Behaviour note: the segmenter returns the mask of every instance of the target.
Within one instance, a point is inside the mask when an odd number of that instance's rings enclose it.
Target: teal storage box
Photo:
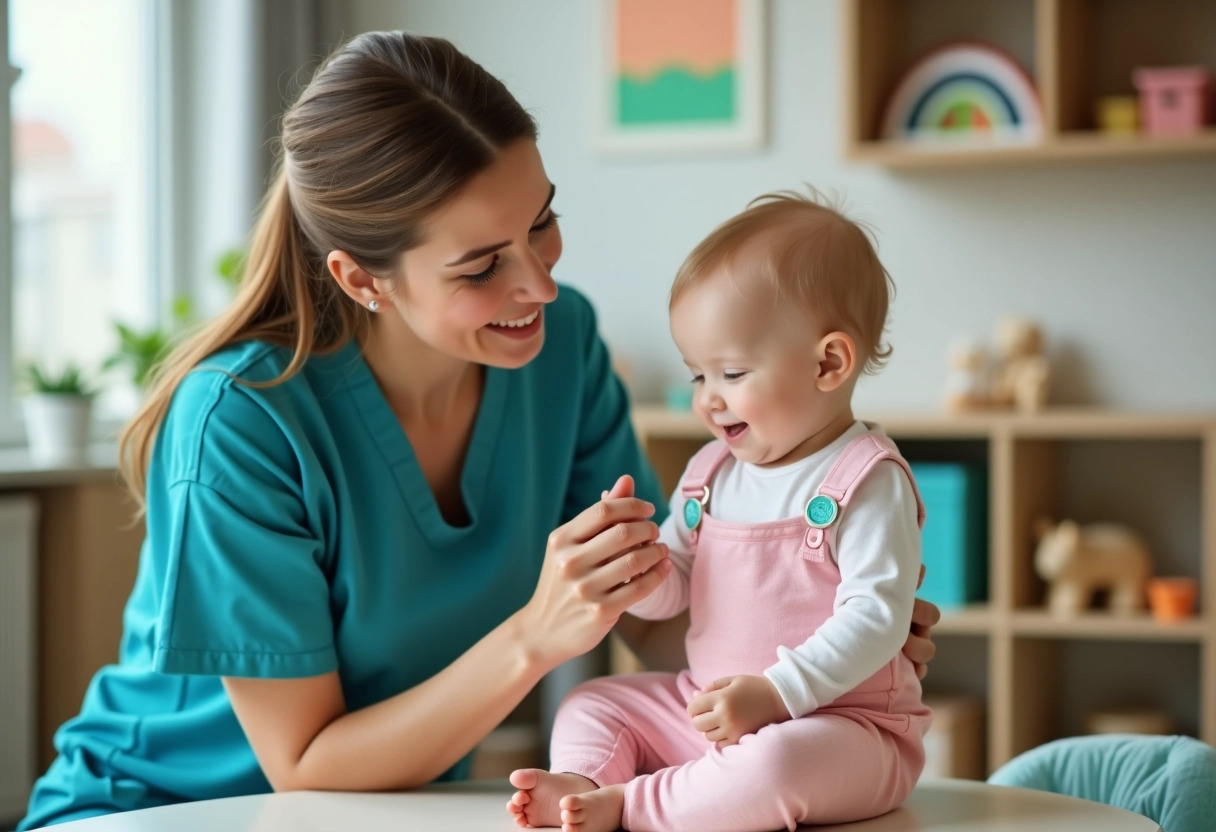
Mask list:
[[[926,509],[926,519],[922,532],[922,560],[926,568],[924,583],[917,595],[945,609],[986,601],[988,597],[988,504],[986,467],[976,464],[945,462],[914,462],[910,465]]]

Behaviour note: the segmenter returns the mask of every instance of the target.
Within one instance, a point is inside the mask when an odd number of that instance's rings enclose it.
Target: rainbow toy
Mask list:
[[[941,46],[916,62],[900,81],[887,105],[881,132],[883,138],[902,140],[951,140],[981,143],[1031,143],[1041,138],[1043,121],[1041,105],[1031,79],[1012,57],[993,47],[974,43]]]

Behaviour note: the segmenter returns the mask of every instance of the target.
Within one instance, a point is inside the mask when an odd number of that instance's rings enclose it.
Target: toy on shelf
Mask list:
[[[1049,365],[1044,352],[1043,336],[1038,325],[1024,319],[1010,318],[1000,322],[996,328],[997,362],[993,376],[991,396],[993,404],[998,407],[1013,407],[1022,412],[1034,412],[1042,410],[1046,403],[1049,374]]]
[[[1095,108],[1095,118],[1098,128],[1107,135],[1136,135],[1139,129],[1139,101],[1135,96],[1121,95],[1098,98]]]
[[[1145,609],[1145,589],[1151,570],[1151,560],[1148,548],[1142,539],[1128,527],[1112,524],[1091,524],[1082,526],[1068,520],[1056,524],[1045,518],[1039,520],[1035,528],[1038,544],[1034,557],[1034,566],[1038,575],[1048,583],[1047,608],[1057,616],[1074,616],[1088,608],[1095,590],[1108,590],[1110,611],[1120,615],[1130,615]]]
[[[1191,618],[1195,613],[1198,590],[1198,583],[1194,578],[1184,577],[1158,577],[1150,580],[1148,584],[1148,593],[1150,606],[1154,619],[1163,622],[1175,622]]]
[[[1038,95],[1029,76],[1013,58],[992,46],[976,43],[956,43],[938,47],[921,58],[904,74],[887,104],[881,130],[883,139],[904,140],[959,140],[970,143],[1033,143],[1042,136],[1043,115]]]
[[[987,406],[989,402],[989,355],[983,346],[969,339],[959,339],[951,346],[948,356],[948,372],[945,387],[945,407],[949,412],[962,412],[979,409]]]
[[[1196,66],[1186,67],[1142,68],[1133,72],[1133,81],[1139,93],[1141,122],[1147,134],[1153,136],[1185,135],[1201,131],[1209,116],[1209,103],[1212,79],[1203,67]]]
[[[1050,366],[1044,350],[1044,340],[1040,327],[1026,319],[1008,318],[997,324],[995,335],[995,356],[991,355],[981,346],[966,340],[958,340],[951,348],[948,360],[949,370],[945,387],[945,407],[952,413],[997,408],[1015,408],[1024,412],[1036,412],[1045,408],[1050,376]]]

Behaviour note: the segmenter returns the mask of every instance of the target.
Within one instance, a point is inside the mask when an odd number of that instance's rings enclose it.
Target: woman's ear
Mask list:
[[[833,331],[821,338],[816,347],[816,359],[818,364],[817,387],[822,392],[831,392],[843,385],[853,376],[857,366],[857,351],[854,341],[847,333],[840,331]]]
[[[337,282],[344,293],[361,306],[366,307],[374,301],[379,302],[383,300],[383,293],[376,288],[376,278],[364,269],[345,251],[335,250],[330,252],[325,261],[330,273]]]

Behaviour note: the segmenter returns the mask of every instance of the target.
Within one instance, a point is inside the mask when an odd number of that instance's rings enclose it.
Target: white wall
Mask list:
[[[770,143],[760,154],[705,159],[608,161],[593,154],[589,127],[590,55],[597,17],[594,0],[353,0],[346,6],[345,33],[398,28],[447,37],[502,79],[541,122],[541,150],[557,192],[567,249],[556,275],[588,292],[599,310],[604,337],[635,365],[641,397],[658,397],[664,381],[686,377],[667,332],[665,299],[669,283],[683,255],[712,227],[765,190],[793,187],[804,181],[845,195],[854,215],[877,226],[881,255],[898,287],[889,331],[895,354],[884,374],[861,384],[862,406],[934,408],[939,400],[947,345],[958,334],[987,339],[996,318],[1013,313],[1038,318],[1045,326],[1059,370],[1052,389],[1055,401],[1153,409],[1216,409],[1216,158],[1111,162],[904,174],[844,162],[840,145],[843,94],[840,5],[829,0],[772,0],[769,13]]]

